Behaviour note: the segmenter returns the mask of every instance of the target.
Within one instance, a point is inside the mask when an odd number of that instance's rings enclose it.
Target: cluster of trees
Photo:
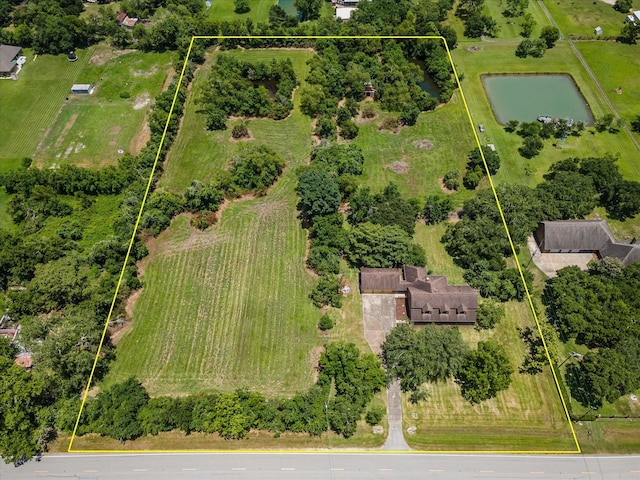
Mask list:
[[[499,25],[492,16],[485,12],[484,5],[484,0],[462,0],[456,9],[456,16],[464,22],[464,36],[471,38],[479,38],[483,36],[495,37],[500,29]]]
[[[588,272],[575,267],[567,267],[558,271],[558,276],[547,281],[542,298],[547,308],[546,313],[550,322],[557,330],[563,342],[573,338],[576,343],[591,348],[580,361],[567,365],[566,377],[572,396],[586,406],[600,407],[605,401],[613,402],[623,395],[640,388],[640,326],[632,320],[640,315],[640,303],[637,293],[640,286],[640,262],[625,267],[615,259],[606,258],[589,264]]]
[[[195,214],[191,219],[192,226],[204,230],[217,221],[216,213],[225,198],[232,199],[248,193],[262,196],[281,174],[286,163],[274,150],[261,145],[249,147],[233,158],[229,169],[220,171],[208,185],[195,179],[181,196],[162,190],[154,191],[145,206],[145,210],[140,222],[143,233],[155,236],[168,227],[172,218],[184,212]]]
[[[244,439],[251,430],[265,430],[278,435],[282,432],[304,432],[317,436],[329,430],[348,438],[353,435],[372,398],[385,384],[385,376],[379,359],[374,354],[361,354],[354,344],[334,343],[328,345],[319,360],[317,383],[305,392],[299,393],[290,398],[266,398],[261,394],[242,389],[227,393],[201,394],[178,398],[166,397],[150,398],[143,386],[133,378],[106,388],[87,403],[78,434],[95,433],[121,440],[130,440],[145,435],[156,435],[160,432],[181,430],[187,434],[194,432],[215,433],[226,439]],[[60,420],[58,428],[67,431],[73,428],[73,420],[68,418]]]
[[[560,37],[559,31],[556,27],[550,26],[546,26],[542,28],[539,38],[532,40],[528,38],[535,23],[532,17],[528,17],[523,20],[523,34],[526,38],[516,47],[515,55],[520,58],[525,58],[528,56],[539,58],[543,56],[547,49],[553,48]]]
[[[419,329],[415,329],[407,323],[393,328],[382,346],[382,358],[387,371],[388,382],[399,378],[401,389],[406,392],[411,392],[410,400],[414,403],[425,400],[429,395],[425,384],[443,382],[453,378],[461,387],[461,393],[464,398],[472,403],[477,403],[494,397],[499,391],[507,389],[510,384],[512,369],[507,355],[503,347],[491,341],[479,342],[477,350],[469,350],[457,328],[443,328],[432,325]]]
[[[466,172],[463,178],[463,185],[468,189],[474,190],[487,173],[487,168],[490,175],[495,175],[500,167],[500,159],[498,153],[494,150],[487,146],[482,146],[482,151],[477,147],[472,150],[468,156],[469,162],[468,160]]]
[[[415,125],[419,112],[434,109],[438,101],[422,89],[417,83],[423,79],[424,73],[420,67],[408,59],[415,58],[425,60],[426,68],[436,72],[437,81],[446,91],[447,100],[453,90],[450,69],[443,48],[435,44],[421,43],[408,44],[392,41],[364,43],[344,40],[318,42],[317,46],[319,55],[309,60],[310,72],[307,78],[307,84],[301,91],[301,110],[307,115],[318,118],[317,134],[325,139],[335,135],[335,124],[339,124],[342,138],[354,138],[357,134],[357,125],[351,120],[358,113],[357,102],[365,99],[365,85],[372,85],[375,89],[375,98],[386,110],[402,112],[401,121],[408,125]],[[338,103],[345,98],[345,105],[339,108]]]
[[[226,130],[226,120],[229,115],[249,117],[269,117],[277,120],[282,119],[289,115],[293,107],[292,96],[293,91],[297,84],[296,76],[290,59],[279,61],[274,59],[270,62],[250,62],[242,61],[228,55],[219,55],[203,89],[200,101],[203,106],[202,110],[207,116],[207,128],[211,130]],[[273,100],[269,91],[265,85],[274,85]]]
[[[56,169],[39,170],[27,159],[18,170],[5,172],[0,178],[0,183],[11,196],[9,208],[17,227],[15,232],[0,231],[0,287],[5,290],[6,312],[14,323],[21,325],[20,346],[33,352],[33,368],[29,371],[12,363],[16,350],[3,341],[0,347],[0,439],[0,453],[7,462],[42,451],[55,436],[62,423],[72,421],[78,411],[76,401],[89,376],[125,257],[149,176],[159,150],[161,163],[176,134],[187,87],[193,77],[193,65],[189,65],[175,104],[171,123],[166,124],[178,79],[164,92],[158,96],[149,116],[151,139],[138,156],[125,155],[119,159],[117,166],[96,170],[67,166]],[[139,239],[133,246],[111,317],[116,320],[124,317],[123,301],[132,290],[140,287],[135,262],[147,255],[147,250]],[[119,204],[113,223],[104,225],[106,238],[95,243],[84,238],[85,220],[98,214],[94,206],[99,196]],[[97,361],[94,380],[103,379],[113,355],[113,350],[107,334]],[[72,219],[61,225],[55,216],[66,215]],[[166,136],[162,150],[159,145],[166,125]]]
[[[505,126],[505,131],[510,132],[517,132],[518,135],[523,138],[523,144],[518,149],[519,154],[524,157],[529,159],[538,155],[544,146],[543,140],[553,137],[560,139],[564,139],[569,135],[580,136],[585,128],[584,122],[580,121],[575,122],[570,125],[567,119],[560,119],[556,122],[541,123],[537,121],[529,122],[520,122],[516,120],[509,120]]]

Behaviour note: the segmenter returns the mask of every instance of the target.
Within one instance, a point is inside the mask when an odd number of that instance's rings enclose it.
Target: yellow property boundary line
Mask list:
[[[515,450],[511,451],[497,450],[410,450],[406,451],[359,449],[329,449],[334,453],[369,453],[373,451],[381,453],[418,453],[445,454],[449,453],[466,454],[571,454],[582,453],[568,410],[537,314],[517,256],[516,248],[512,240],[493,180],[490,174],[481,146],[450,50],[445,38],[441,36],[311,36],[292,36],[288,35],[276,36],[220,36],[192,36],[166,122],[129,244],[102,334],[101,339],[86,387],[67,451],[71,453],[230,453],[310,453],[314,452],[327,453],[327,448],[307,449],[253,450],[249,449],[243,450],[200,449],[190,450],[107,450],[73,449],[73,445],[95,371],[114,308],[142,215],[151,187],[179,90],[182,83],[194,41],[200,39],[308,39],[312,40],[323,39],[360,39],[364,40],[383,39],[395,40],[408,39],[438,39],[443,42],[450,62],[476,144],[479,149],[483,163],[500,215],[526,294],[530,309],[534,317],[539,334],[543,342],[546,357],[549,363],[555,384],[576,448],[575,450]]]

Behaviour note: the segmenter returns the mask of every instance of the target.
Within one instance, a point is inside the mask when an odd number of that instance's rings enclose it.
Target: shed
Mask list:
[[[597,35],[602,35],[603,31],[601,27],[599,26],[597,26],[594,30],[594,34]]]
[[[71,88],[71,93],[76,94],[91,94],[94,92],[94,88],[92,84],[74,84]]]
[[[334,17],[336,20],[339,19],[345,21],[349,20],[351,16],[353,11],[357,9],[354,7],[345,7],[337,6],[335,9],[335,13]]]

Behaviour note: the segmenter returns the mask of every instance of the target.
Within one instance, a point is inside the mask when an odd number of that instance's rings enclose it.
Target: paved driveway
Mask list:
[[[381,346],[386,336],[396,324],[396,296],[391,294],[362,294],[365,337],[374,352],[378,354],[381,352]],[[389,430],[386,442],[382,448],[386,450],[406,450],[410,449],[404,438],[402,428],[402,406],[399,382],[395,381],[389,387],[387,391],[387,417],[389,425]]]

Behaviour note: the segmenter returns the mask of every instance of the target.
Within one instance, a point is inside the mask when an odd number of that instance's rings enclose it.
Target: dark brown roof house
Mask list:
[[[425,268],[405,265],[402,269],[384,268],[362,268],[360,274],[360,287],[363,294],[369,293],[405,295],[406,299],[406,310],[409,318],[415,325],[428,324],[473,325],[476,321],[476,311],[478,307],[477,292],[468,285],[449,285],[445,276],[429,275]]]
[[[134,18],[128,17],[126,13],[124,12],[119,12],[117,16],[117,19],[118,25],[128,29],[132,29],[137,23],[138,22],[138,18]]]

